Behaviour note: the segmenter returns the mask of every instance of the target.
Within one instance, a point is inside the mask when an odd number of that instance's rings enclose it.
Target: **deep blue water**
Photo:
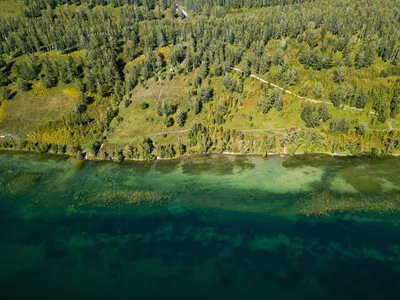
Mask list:
[[[400,299],[400,215],[398,178],[393,178],[393,173],[400,170],[398,160],[373,160],[363,157],[356,161],[342,158],[315,157],[277,158],[266,160],[256,157],[244,158],[209,157],[151,164],[77,163],[65,158],[29,154],[1,153],[0,161],[0,299],[280,299]],[[357,182],[354,177],[357,168],[362,168]],[[135,201],[142,198],[140,203],[129,202],[136,191]]]

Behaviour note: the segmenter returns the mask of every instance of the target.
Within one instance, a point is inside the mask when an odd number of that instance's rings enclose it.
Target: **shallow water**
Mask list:
[[[0,152],[0,299],[144,299],[192,299],[217,298],[244,299],[397,299],[400,292],[400,158],[336,158],[325,156],[298,156],[287,158],[274,157],[266,159],[260,157],[206,156],[177,160],[146,163],[77,162],[71,158],[25,153]]]

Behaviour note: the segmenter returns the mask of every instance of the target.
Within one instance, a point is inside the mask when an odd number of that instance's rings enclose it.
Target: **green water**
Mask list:
[[[211,156],[147,163],[78,162],[70,158],[22,153],[0,152],[0,299],[11,299],[267,299],[400,299],[400,158],[335,158],[324,156],[302,156],[278,158]]]

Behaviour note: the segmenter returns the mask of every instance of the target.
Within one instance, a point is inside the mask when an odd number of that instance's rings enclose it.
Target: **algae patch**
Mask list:
[[[126,205],[135,205],[144,203],[152,205],[162,205],[169,197],[163,194],[149,191],[126,191],[105,190],[105,191],[92,193],[80,201],[79,202],[78,206],[110,207],[116,207]]]

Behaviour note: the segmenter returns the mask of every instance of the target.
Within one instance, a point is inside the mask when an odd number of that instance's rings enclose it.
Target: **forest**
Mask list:
[[[400,154],[400,2],[396,0],[309,0],[83,0],[14,0],[5,0],[11,6],[16,1],[22,6],[20,10],[0,13],[0,148],[69,154],[82,158],[123,160],[128,159],[147,160],[203,153],[230,153],[287,154],[320,152],[340,154],[370,154],[375,155]]]

